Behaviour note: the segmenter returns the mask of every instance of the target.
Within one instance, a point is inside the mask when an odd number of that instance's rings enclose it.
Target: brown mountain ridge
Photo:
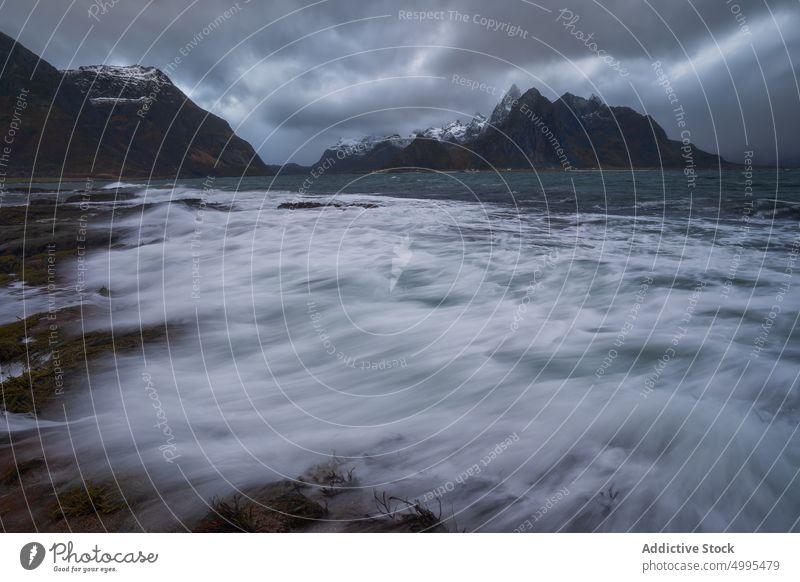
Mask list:
[[[120,67],[103,65],[60,71],[7,35],[0,33],[0,133],[7,134],[4,170],[8,177],[117,178],[183,177],[266,175],[271,173],[250,144],[236,135],[226,121],[202,109],[177,88],[165,74],[156,68],[139,66]]]

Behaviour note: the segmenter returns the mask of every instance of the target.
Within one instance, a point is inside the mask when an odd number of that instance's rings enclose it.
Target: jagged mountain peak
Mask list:
[[[525,92],[519,100],[534,101],[542,101],[548,103],[552,102],[535,87],[532,87]]]
[[[496,127],[502,124],[506,119],[513,108],[522,96],[520,89],[514,83],[512,85],[494,109],[489,119],[489,123],[493,126]]]
[[[456,120],[439,127],[433,127],[412,133],[410,144],[399,151],[395,148],[378,148],[358,158],[358,165],[339,164],[335,171],[368,171],[398,167],[402,168],[467,169],[491,167],[517,168],[546,167],[565,169],[607,167],[680,167],[683,163],[680,142],[669,139],[663,129],[653,120],[627,107],[609,107],[596,93],[587,98],[567,92],[553,102],[534,87],[522,94],[516,85],[512,85],[494,109],[489,120],[477,113],[470,122]],[[695,161],[700,167],[724,163],[718,156],[695,149]]]
[[[567,92],[558,99],[556,103],[561,103],[565,105],[572,115],[583,120],[597,119],[607,119],[611,117],[611,113],[608,107],[600,97],[593,93],[589,99]]]
[[[584,97],[575,95],[571,93],[567,92],[557,99],[572,108],[581,110],[590,109],[594,110],[600,108],[606,108],[606,104],[600,97],[593,93],[591,95],[588,99]]]
[[[518,99],[522,94],[520,88],[516,84],[512,84],[506,93],[504,98],[513,100]]]

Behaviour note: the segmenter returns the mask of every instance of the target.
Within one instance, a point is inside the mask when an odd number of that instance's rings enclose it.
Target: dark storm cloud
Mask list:
[[[331,0],[326,2],[199,0],[158,0],[150,3],[130,0],[47,0],[9,0],[0,9],[4,30],[60,68],[95,63],[129,64],[135,62],[166,68],[172,62],[171,77],[198,102],[223,116],[271,162],[313,161],[328,144],[345,135],[401,133],[481,112],[488,114],[512,81],[524,89],[535,86],[551,99],[567,91],[585,96],[595,92],[610,104],[628,105],[652,115],[673,138],[678,136],[672,105],[657,82],[652,61],[660,61],[685,111],[694,142],[737,162],[745,149],[755,149],[757,161],[800,162],[800,132],[796,131],[799,109],[795,59],[800,56],[800,10],[795,0],[762,3],[739,0],[633,0],[503,1],[491,3],[478,0],[428,2]],[[439,19],[422,21],[399,18],[399,11],[439,11]],[[485,90],[471,90],[452,82],[454,74],[486,84]],[[599,59],[597,51],[617,63],[617,71]],[[582,42],[576,32],[593,38]]]

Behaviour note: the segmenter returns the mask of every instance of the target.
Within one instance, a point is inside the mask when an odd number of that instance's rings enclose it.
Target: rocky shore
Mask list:
[[[119,204],[130,200],[134,194],[123,189],[100,192],[75,192],[36,196],[28,205],[0,207],[0,226],[7,235],[0,245],[0,288],[10,296],[24,294],[47,298],[40,302],[18,301],[43,307],[34,313],[17,313],[0,321],[0,368],[2,372],[2,407],[9,430],[0,434],[0,529],[9,532],[92,532],[185,531],[208,532],[449,531],[456,526],[446,525],[442,508],[392,496],[391,492],[360,487],[356,468],[334,457],[329,463],[311,468],[294,480],[282,480],[208,499],[197,498],[189,518],[167,511],[155,522],[140,520],[140,509],[161,495],[143,467],[140,474],[119,474],[109,469],[105,475],[86,477],[76,458],[54,453],[47,447],[47,432],[76,419],[68,418],[64,402],[89,388],[95,368],[109,365],[112,358],[129,352],[162,349],[167,340],[180,337],[180,325],[167,324],[137,329],[93,329],[84,325],[91,319],[102,320],[103,303],[83,301],[89,295],[111,301],[112,288],[86,289],[81,280],[81,261],[90,253],[101,253],[122,244],[113,220],[143,211],[147,205]],[[11,418],[28,420],[29,426],[12,428]],[[228,207],[208,205],[208,211],[226,211]],[[93,391],[109,387],[93,385]]]

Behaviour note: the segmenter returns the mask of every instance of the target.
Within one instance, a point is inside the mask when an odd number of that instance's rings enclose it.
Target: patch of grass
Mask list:
[[[216,513],[218,517],[218,527],[215,531],[244,532],[257,532],[259,528],[255,518],[252,504],[243,503],[241,495],[236,494],[230,501],[226,501],[216,498],[212,499],[212,512]]]
[[[5,380],[2,384],[2,403],[6,411],[14,413],[35,413],[41,410],[42,406],[56,391],[57,385],[55,375],[47,369],[27,370],[21,375]]]
[[[52,508],[50,512],[51,517],[57,519],[102,514],[110,514],[125,508],[125,504],[116,490],[112,486],[103,484],[99,485],[87,482],[57,494],[58,502]]]
[[[329,462],[318,465],[309,472],[308,480],[322,486],[320,492],[327,497],[332,497],[340,493],[346,489],[355,485],[358,482],[354,475],[355,471],[355,467],[345,470],[340,467],[345,463],[334,454],[332,458]]]
[[[39,313],[22,320],[0,326],[0,363],[21,363],[28,367],[21,375],[0,382],[0,403],[8,412],[37,413],[53,394],[60,394],[64,386],[62,382],[71,375],[78,375],[85,362],[114,350],[127,350],[164,337],[164,326],[112,336],[111,331],[96,331],[77,337],[62,332],[51,338],[47,313]],[[58,266],[75,258],[78,250],[77,234],[84,249],[107,249],[114,244],[119,232],[110,233],[105,215],[110,214],[111,209],[94,209],[88,212],[73,204],[60,204],[53,198],[32,201],[28,206],[8,206],[0,208],[0,231],[4,234],[0,241],[0,284],[7,284],[24,278],[26,285],[41,286],[58,281]],[[142,211],[144,207],[126,208],[116,210],[117,214]],[[109,296],[108,288],[99,290],[101,295]]]
[[[54,283],[60,280],[57,267],[62,261],[66,261],[74,258],[75,254],[74,250],[64,250],[51,253],[41,253],[25,258],[24,263],[24,276],[21,267],[17,272],[18,277],[25,280],[26,285],[33,286],[42,286]]]
[[[213,498],[211,505],[211,510],[193,531],[202,533],[258,532],[263,533],[289,532],[301,529],[311,521],[324,517],[328,511],[324,507],[295,490],[277,496],[252,500],[243,499],[238,493],[228,500]]]
[[[38,413],[52,396],[62,393],[70,375],[85,374],[85,363],[108,353],[130,350],[162,339],[166,333],[166,326],[155,326],[150,328],[114,335],[108,330],[95,331],[50,345],[45,341],[27,345],[34,355],[38,359],[50,354],[50,359],[29,369],[21,375],[4,381],[0,385],[1,405],[4,401],[5,411],[19,413]]]
[[[29,350],[33,348],[33,344],[24,345],[23,340],[27,337],[34,339],[36,343],[41,343],[47,335],[47,326],[41,323],[46,319],[46,314],[34,314],[24,319],[20,319],[0,326],[0,364],[24,359]]]
[[[87,212],[74,205],[57,204],[54,199],[33,201],[29,206],[9,206],[0,208],[0,229],[4,233],[0,243],[0,283],[6,284],[15,280],[24,279],[27,285],[42,286],[58,280],[58,266],[77,257],[78,247],[77,238],[79,234],[83,250],[104,249],[116,240],[118,234],[109,232],[106,219],[99,216],[109,213],[111,206],[107,211],[97,210]]]
[[[355,468],[352,468],[345,472],[340,472],[335,469],[330,470],[325,476],[326,485],[321,488],[321,493],[327,497],[331,497],[341,492],[345,488],[351,487],[355,484],[356,480],[354,477]]]
[[[380,516],[393,520],[398,520],[405,525],[413,532],[425,532],[448,531],[442,521],[442,514],[441,501],[439,501],[438,512],[434,512],[425,504],[416,499],[413,503],[407,499],[391,496],[387,496],[385,491],[379,496],[375,490],[374,495],[375,504]]]
[[[76,254],[72,249],[52,252],[42,252],[24,258],[10,254],[0,256],[0,282],[7,284],[17,280],[24,280],[26,285],[33,286],[43,286],[59,281],[57,265],[62,261],[66,261],[73,258]]]

